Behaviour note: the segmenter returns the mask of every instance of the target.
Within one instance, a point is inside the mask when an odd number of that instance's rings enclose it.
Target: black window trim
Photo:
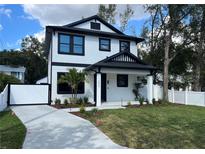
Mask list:
[[[58,54],[68,55],[72,55],[83,56],[85,55],[85,36],[83,35],[74,34],[66,33],[58,33]],[[70,52],[68,53],[60,52],[60,44],[64,44],[65,43],[60,43],[60,35],[65,35],[70,36]],[[74,44],[74,40],[73,37],[75,36],[84,38],[83,39],[83,45],[82,46],[83,48],[82,51],[83,49],[82,53],[74,53],[73,48]]]
[[[101,24],[97,22],[90,22],[90,29],[99,30],[101,30]],[[96,27],[96,23],[97,25],[98,23],[99,27]],[[93,25],[94,23],[95,25]],[[93,26],[94,26],[94,27],[93,28]]]
[[[129,50],[126,52],[130,52],[130,41],[124,40],[119,40],[119,46],[120,52],[124,52],[121,50],[121,43],[124,42],[128,43],[129,45]]]
[[[128,75],[129,74],[117,74],[117,87],[128,87],[128,81],[129,83],[128,79],[129,81]],[[119,83],[119,76],[123,76],[127,78],[126,83],[126,85],[124,86],[120,86]]]
[[[58,84],[58,78],[59,74],[67,73],[65,72],[57,72],[57,94],[72,94],[72,92],[60,91],[59,90],[58,86],[59,82]],[[85,94],[85,82],[83,82],[84,86],[83,84],[83,91],[81,92],[76,93],[78,94]]]
[[[100,37],[99,40],[99,50],[102,51],[111,51],[111,39],[105,38]],[[101,40],[108,40],[109,42],[109,49],[102,49],[101,47],[101,43],[100,45]]]

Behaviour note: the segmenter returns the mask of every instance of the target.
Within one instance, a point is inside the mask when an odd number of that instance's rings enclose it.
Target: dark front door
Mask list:
[[[106,102],[106,91],[107,87],[106,78],[106,74],[102,73],[101,76],[101,100],[102,102]]]

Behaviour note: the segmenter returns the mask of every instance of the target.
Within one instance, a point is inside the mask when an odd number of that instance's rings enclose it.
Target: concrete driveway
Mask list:
[[[55,109],[55,108],[45,105],[38,105],[34,106],[16,106],[11,108],[24,124],[27,128],[27,132],[25,140],[22,148],[43,149],[62,149],[67,148],[74,149],[72,148],[81,149],[85,148],[88,149],[97,149],[124,148],[116,144],[92,124],[88,121],[79,117],[73,115],[64,111]]]

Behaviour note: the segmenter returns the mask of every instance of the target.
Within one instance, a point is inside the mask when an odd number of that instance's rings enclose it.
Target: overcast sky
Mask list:
[[[5,49],[16,49],[20,48],[20,43],[22,38],[28,35],[33,35],[41,39],[45,36],[44,29],[46,25],[63,25],[75,21],[82,19],[82,17],[88,17],[97,14],[98,9],[98,5],[71,5],[67,4],[63,5],[35,5],[28,4],[24,5],[0,5],[0,50]],[[133,17],[129,22],[128,28],[125,33],[131,35],[135,31],[139,35],[141,31],[143,24],[149,16],[145,12],[142,5],[131,5],[131,6],[135,12]],[[117,5],[117,12],[123,12],[126,6],[124,5]],[[119,14],[117,14],[115,27],[118,28],[119,22]]]

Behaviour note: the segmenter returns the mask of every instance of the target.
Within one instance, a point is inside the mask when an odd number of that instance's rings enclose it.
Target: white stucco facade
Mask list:
[[[109,38],[111,41],[111,50],[108,52],[99,50],[99,38],[107,38],[105,37],[100,37],[85,35],[81,35],[85,37],[85,51],[84,56],[76,55],[70,55],[62,54],[58,54],[58,33],[63,33],[61,32],[55,32],[57,33],[53,34],[52,45],[53,43],[52,50],[52,62],[71,63],[75,63],[92,64],[97,62],[105,58],[113,55],[119,52],[120,50],[119,41],[122,39],[118,40],[120,39]],[[135,55],[137,55],[137,47],[136,42],[132,41],[130,41],[130,52],[134,54]],[[70,34],[68,33],[62,32],[65,34]]]
[[[58,29],[51,34],[51,40],[49,46],[48,69],[48,81],[51,85],[51,100],[53,101],[57,98],[62,101],[71,97],[71,94],[58,94],[58,80],[57,73],[63,73],[68,72],[69,69],[75,68],[78,70],[83,70],[87,67],[114,55],[120,53],[120,41],[125,41],[129,42],[130,53],[136,56],[138,55],[137,50],[137,45],[136,40],[121,38],[113,37],[109,37],[87,34],[76,34],[84,37],[84,55],[63,54],[59,54],[59,45],[58,47],[59,39],[59,34],[68,34],[75,35],[75,33],[64,31]],[[123,68],[119,67],[117,68],[101,67],[97,68],[99,69],[91,70],[87,71],[87,78],[84,84],[84,93],[76,95],[79,97],[83,97],[85,96],[89,98],[89,102],[96,103],[96,106],[100,106],[102,103],[102,84],[107,84],[103,85],[106,89],[106,102],[123,101],[135,101],[135,96],[133,92],[134,84],[137,80],[137,76],[145,76],[150,75],[150,70],[146,69],[135,69]],[[99,23],[101,28],[100,31],[110,33],[117,33],[116,31],[103,24],[103,23],[97,20],[91,20],[74,26],[74,28],[86,29],[90,29],[90,22],[95,22]],[[119,74],[128,75],[128,87],[117,87],[117,75]],[[105,38],[110,40],[110,51],[101,51],[99,48],[99,38]],[[106,82],[102,83],[102,78],[102,74],[106,74]],[[143,96],[147,96],[147,90],[143,92]],[[125,61],[130,60],[125,57]],[[100,30],[92,30],[94,31],[98,31]]]

